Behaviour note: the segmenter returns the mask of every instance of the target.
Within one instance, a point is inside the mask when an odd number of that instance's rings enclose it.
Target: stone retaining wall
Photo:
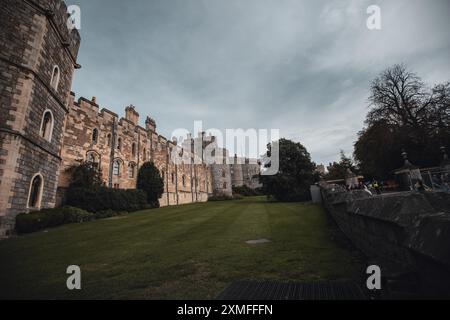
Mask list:
[[[360,190],[347,192],[337,185],[323,185],[321,188],[324,205],[341,229],[354,244],[358,248],[365,253],[371,262],[380,266],[383,275],[406,274],[413,274],[417,279],[420,292],[429,295],[441,297],[450,297],[450,194],[444,193],[425,193],[407,192],[374,196]]]

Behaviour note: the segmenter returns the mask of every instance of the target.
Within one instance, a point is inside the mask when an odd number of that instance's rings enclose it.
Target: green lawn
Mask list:
[[[83,224],[69,225],[0,242],[0,298],[82,298],[193,299],[205,299],[214,298],[232,281],[246,279],[301,280],[355,278],[363,272],[361,258],[353,252],[337,244],[339,236],[329,223],[323,210],[318,206],[299,203],[267,203],[264,198],[258,197],[235,201],[201,203],[132,213],[127,215]],[[73,264],[80,266],[82,271],[82,290],[69,291],[66,287],[66,267]],[[270,243],[250,245],[244,241],[262,238],[270,239]]]

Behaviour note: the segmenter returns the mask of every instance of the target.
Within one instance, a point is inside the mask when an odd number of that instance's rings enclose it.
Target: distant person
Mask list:
[[[418,180],[415,185],[415,189],[420,192],[424,192],[426,190],[425,187],[425,186],[422,180]]]
[[[364,191],[370,195],[371,196],[373,196],[372,192],[369,190],[365,184],[364,183],[362,187],[363,191]]]
[[[381,193],[381,189],[379,183],[376,181],[374,181],[372,185],[376,193],[376,194],[380,195]]]

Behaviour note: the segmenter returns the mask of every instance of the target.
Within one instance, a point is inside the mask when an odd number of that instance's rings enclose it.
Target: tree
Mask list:
[[[162,195],[164,191],[164,182],[159,171],[156,167],[153,162],[145,162],[139,170],[137,180],[137,189],[143,190],[147,195],[147,199],[148,203],[155,207],[159,207],[159,199]]]
[[[436,85],[431,91],[414,72],[408,71],[404,65],[395,65],[381,73],[371,84],[371,93],[369,99],[371,109],[368,114],[365,122],[366,126],[358,135],[358,139],[355,143],[354,156],[363,175],[374,178],[383,179],[392,176],[392,171],[402,165],[401,153],[403,148],[407,152],[411,161],[418,166],[435,166],[441,161],[440,146],[449,147],[450,137],[450,82]]]
[[[343,150],[341,150],[340,153],[340,161],[331,163],[329,165],[327,168],[327,174],[325,175],[325,179],[328,180],[334,180],[343,179],[347,176],[348,170],[350,170],[354,173],[356,173],[356,167],[352,159],[346,156]]]
[[[263,192],[278,201],[301,201],[310,199],[310,185],[314,184],[318,179],[318,175],[314,172],[315,168],[315,164],[311,161],[311,157],[304,146],[298,143],[285,139],[278,140],[279,150],[279,170],[277,174],[269,176],[261,175],[259,180],[263,185]],[[269,144],[268,147],[269,155],[273,145]],[[265,166],[270,166],[270,163],[265,163]]]
[[[73,166],[67,169],[67,171],[70,175],[70,181],[69,188],[72,189],[78,188],[89,189],[95,189],[103,185],[103,182],[101,170],[95,164],[88,162],[82,162],[81,164]]]

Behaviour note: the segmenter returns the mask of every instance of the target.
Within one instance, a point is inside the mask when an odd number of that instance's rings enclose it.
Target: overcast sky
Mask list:
[[[300,142],[306,146],[316,163],[326,163],[338,159],[340,148],[350,155],[358,131],[362,129],[368,106],[367,100],[370,81],[385,68],[397,63],[403,63],[416,72],[430,85],[450,79],[450,0],[395,0],[377,1],[353,0],[333,1],[299,0],[65,0],[69,4],[79,4],[82,14],[82,42],[78,60],[83,68],[76,71],[73,88],[77,96],[96,97],[99,104],[121,115],[126,105],[134,104],[141,116],[141,125],[148,114],[156,120],[158,132],[169,138],[175,128],[185,128],[192,131],[195,120],[202,120],[204,128],[281,129],[281,136]],[[381,6],[382,30],[372,32],[366,28],[367,7],[373,4]]]

